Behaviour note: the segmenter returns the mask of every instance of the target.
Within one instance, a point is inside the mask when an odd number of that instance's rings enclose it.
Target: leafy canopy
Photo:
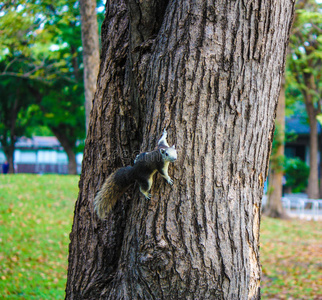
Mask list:
[[[17,114],[17,121],[34,126],[47,126],[52,129],[63,128],[65,134],[69,135],[71,144],[75,144],[76,140],[84,138],[84,109],[82,56],[79,2],[67,0],[48,1],[28,0],[20,0],[8,2],[0,2],[0,89],[8,92],[3,94],[3,105],[7,106],[9,111],[13,111],[13,104],[18,101],[20,110]],[[1,127],[11,128],[12,118],[2,119],[0,121]],[[16,131],[15,134],[19,136],[27,133]],[[16,93],[8,93],[17,89]]]

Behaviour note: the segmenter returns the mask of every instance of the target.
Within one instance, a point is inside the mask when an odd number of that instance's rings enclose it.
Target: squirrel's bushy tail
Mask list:
[[[109,176],[105,181],[102,187],[95,197],[94,202],[94,209],[100,219],[104,219],[105,217],[114,206],[119,198],[123,195],[126,190],[133,182],[130,175],[132,167],[125,167],[117,170]]]

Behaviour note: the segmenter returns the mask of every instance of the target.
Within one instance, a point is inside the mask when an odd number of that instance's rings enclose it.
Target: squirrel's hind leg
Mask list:
[[[149,192],[142,189],[141,186],[139,188],[141,193],[145,196],[146,199],[151,199],[151,195],[152,196]]]
[[[149,179],[150,180],[141,180],[137,183],[139,183],[139,187],[140,191],[147,199],[151,199],[151,194],[149,192],[151,188],[152,184],[152,175]]]

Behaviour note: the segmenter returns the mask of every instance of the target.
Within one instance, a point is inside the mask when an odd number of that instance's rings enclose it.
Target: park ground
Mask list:
[[[66,280],[67,261],[69,237],[71,228],[75,201],[78,193],[78,176],[41,175],[21,175],[0,175],[0,299],[63,299]],[[262,299],[303,299],[322,300],[322,221],[281,220],[262,218],[261,231],[261,247],[262,281],[261,285]]]

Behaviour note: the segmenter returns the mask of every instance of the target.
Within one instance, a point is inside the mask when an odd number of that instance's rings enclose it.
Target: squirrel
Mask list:
[[[106,179],[100,191],[99,191],[94,199],[94,209],[100,219],[104,219],[105,217],[114,206],[118,200],[129,187],[133,183],[138,182],[140,191],[147,199],[151,199],[151,194],[149,194],[153,181],[153,175],[158,171],[166,180],[172,186],[173,181],[168,174],[168,167],[170,162],[174,162],[177,158],[177,152],[174,145],[170,147],[167,142],[167,131],[164,129],[162,136],[158,142],[158,148],[154,151],[142,153],[136,156],[133,166],[128,166],[118,169]]]

